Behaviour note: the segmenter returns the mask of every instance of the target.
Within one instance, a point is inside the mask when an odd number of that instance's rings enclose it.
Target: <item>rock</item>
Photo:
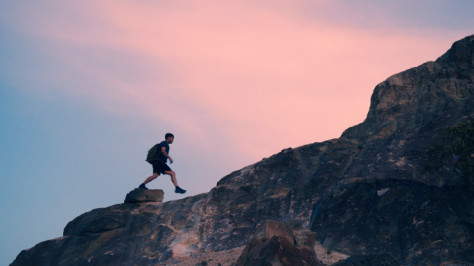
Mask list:
[[[236,265],[240,266],[243,265],[283,265],[288,266],[311,265],[324,265],[318,261],[316,256],[313,250],[305,249],[299,249],[294,245],[285,239],[275,236],[270,239],[253,239],[244,250],[237,262]]]
[[[396,261],[391,255],[385,254],[381,254],[379,255],[359,255],[353,256],[349,258],[334,264],[332,265],[337,266],[371,266],[375,265],[380,266],[397,266],[402,265]]]
[[[295,239],[293,233],[287,225],[277,221],[273,220],[268,220],[264,222],[263,229],[262,229],[258,236],[259,239],[264,239],[262,238],[270,239],[274,236],[278,236],[280,239],[284,239],[288,242],[290,243],[294,243]]]
[[[121,205],[116,205],[106,208],[99,208],[86,213],[76,218],[67,224],[64,230],[63,236],[82,236],[92,234],[97,234],[122,228],[124,228],[128,225],[130,217],[130,213],[135,209],[134,206],[126,204],[119,204]]]
[[[345,131],[341,137],[358,142],[361,149],[356,155],[356,161],[350,165],[344,175],[348,178],[355,177],[387,178],[416,180],[431,185],[440,186],[450,183],[453,178],[457,179],[459,175],[452,171],[450,173],[433,171],[427,175],[424,165],[428,162],[427,153],[433,146],[435,139],[444,134],[448,128],[474,120],[474,73],[473,69],[474,53],[474,34],[456,42],[449,51],[434,62],[428,62],[422,65],[392,76],[383,82],[377,85],[372,95],[370,108],[367,117],[364,122]]]
[[[289,266],[304,265],[323,265],[317,258],[315,253],[312,247],[304,246],[297,246],[292,232],[288,226],[282,223],[268,219],[264,224],[263,228],[255,234],[255,236],[245,248],[236,263],[235,266],[252,265],[285,265]]]
[[[164,197],[164,193],[163,190],[149,189],[142,189],[136,188],[127,194],[124,203],[132,203],[153,202],[162,202]]]
[[[474,261],[474,253],[468,253],[474,249],[474,244],[471,232],[474,224],[474,192],[461,189],[428,186],[419,182],[404,180],[355,180],[341,185],[324,199],[316,203],[313,213],[311,229],[317,232],[321,242],[334,246],[330,247],[342,252],[356,255],[375,254],[379,253],[391,255],[403,264],[437,265],[444,264],[448,265],[457,261]],[[391,188],[381,195],[376,193],[382,189]]]

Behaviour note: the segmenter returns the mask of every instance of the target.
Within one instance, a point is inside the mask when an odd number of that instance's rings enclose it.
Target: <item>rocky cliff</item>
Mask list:
[[[66,226],[63,237],[46,241],[20,253],[12,265],[232,265],[315,265],[336,263],[340,265],[379,265],[474,264],[474,35],[455,42],[449,51],[433,62],[429,62],[390,77],[375,87],[366,121],[346,130],[340,138],[283,151],[271,157],[232,173],[221,179],[209,193],[169,202],[133,200],[106,208],[96,209],[77,217]]]

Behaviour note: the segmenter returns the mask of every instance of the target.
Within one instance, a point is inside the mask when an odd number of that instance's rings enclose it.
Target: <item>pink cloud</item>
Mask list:
[[[413,33],[404,33],[390,27],[383,31],[362,29],[348,25],[335,25],[308,15],[303,2],[279,1],[271,5],[246,1],[232,3],[219,1],[178,1],[168,2],[104,1],[63,7],[65,12],[81,12],[80,19],[64,24],[56,23],[55,17],[43,17],[40,31],[58,45],[84,47],[94,50],[115,50],[124,57],[116,59],[125,69],[130,58],[140,57],[141,80],[121,75],[121,68],[110,64],[110,68],[91,65],[90,61],[66,52],[58,55],[72,68],[82,72],[85,79],[96,80],[95,86],[71,92],[107,103],[105,107],[114,112],[125,112],[123,107],[175,125],[176,129],[194,136],[188,140],[210,148],[210,153],[219,153],[224,148],[230,151],[228,155],[255,159],[277,152],[282,148],[338,137],[344,129],[363,121],[368,110],[370,95],[375,85],[396,72],[415,66],[442,54],[453,40],[429,34],[420,37]]]

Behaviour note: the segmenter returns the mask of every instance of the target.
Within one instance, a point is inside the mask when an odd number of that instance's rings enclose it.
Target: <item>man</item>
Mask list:
[[[169,144],[172,144],[174,140],[174,135],[168,132],[165,136],[165,140],[160,143],[158,151],[156,153],[156,158],[152,165],[153,167],[153,175],[149,176],[138,188],[145,189],[149,189],[145,185],[150,182],[156,178],[161,174],[166,174],[171,176],[171,180],[175,186],[175,193],[179,193],[183,194],[187,191],[178,186],[175,172],[171,170],[169,166],[166,163],[168,159],[172,165],[173,159],[169,155]]]

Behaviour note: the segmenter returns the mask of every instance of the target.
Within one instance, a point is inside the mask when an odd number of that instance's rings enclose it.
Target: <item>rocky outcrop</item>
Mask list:
[[[314,237],[306,237],[303,241],[297,241],[291,229],[285,224],[271,220],[269,220],[264,223],[263,228],[258,231],[255,236],[245,248],[235,265],[237,266],[252,265],[284,265],[288,266],[307,265],[323,265],[317,258],[316,254],[313,248],[315,239]],[[314,233],[309,236],[314,236]]]
[[[340,138],[289,149],[223,177],[210,192],[176,201],[127,203],[90,211],[76,218],[66,226],[63,237],[43,242],[19,254],[13,265],[148,265],[175,264],[179,265],[214,264],[230,265],[235,263],[252,264],[253,259],[264,257],[271,261],[292,261],[292,254],[309,251],[312,241],[316,240],[314,247],[319,260],[327,264],[339,262],[343,265],[362,265],[376,261],[379,265],[474,264],[474,196],[473,171],[474,149],[472,140],[474,124],[474,35],[456,42],[447,53],[436,60],[397,74],[376,86],[366,120],[362,123],[346,130]],[[260,229],[266,225],[270,219],[290,226],[291,233],[262,237]]]
[[[164,193],[163,190],[149,189],[141,189],[137,188],[128,193],[125,198],[124,203],[131,203],[152,202],[162,202],[164,197]]]
[[[426,171],[425,166],[429,161],[427,151],[431,149],[436,139],[445,135],[448,128],[469,122],[474,120],[474,101],[473,92],[474,68],[473,59],[474,39],[472,35],[453,44],[452,48],[444,55],[434,62],[428,62],[420,66],[392,76],[385,81],[376,86],[371,99],[371,105],[366,120],[361,124],[346,130],[341,137],[357,142],[361,150],[355,155],[356,163],[352,163],[344,174],[344,178],[361,177],[416,180],[429,185],[441,186],[446,185],[454,185],[461,182],[459,175],[442,171]]]

